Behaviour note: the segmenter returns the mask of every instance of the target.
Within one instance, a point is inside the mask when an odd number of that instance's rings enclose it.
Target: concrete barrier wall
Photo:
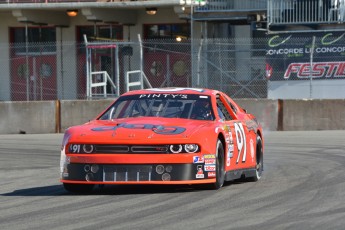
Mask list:
[[[85,101],[77,100],[75,101],[53,101],[31,102],[0,102],[0,134],[7,134],[28,133],[32,134],[64,132],[65,129],[71,126],[85,123],[94,118],[112,103],[114,100],[103,100]],[[254,114],[265,130],[287,130],[345,130],[345,100],[341,99],[337,100],[279,100],[257,99],[237,99],[236,102],[250,113]]]
[[[8,134],[29,133],[33,134],[44,133],[56,133],[56,101],[44,101],[42,102],[0,102],[0,134]]]
[[[65,129],[72,126],[82,124],[87,122],[94,118],[108,107],[114,100],[114,99],[110,100],[90,100],[86,101],[82,100],[74,101],[60,101],[60,115],[61,115],[60,119],[61,121],[60,132],[64,132]]]
[[[238,99],[234,101],[237,102],[244,110],[245,108],[248,113],[255,115],[257,119],[261,124],[264,130],[269,130],[273,131],[278,130],[278,117],[279,105],[278,100],[258,99]]]
[[[283,131],[296,130],[345,130],[345,100],[284,100],[282,107],[283,108],[282,117],[283,122],[282,127]]]

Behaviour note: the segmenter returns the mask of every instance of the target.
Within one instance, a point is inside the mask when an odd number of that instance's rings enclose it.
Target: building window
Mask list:
[[[55,27],[29,27],[27,30],[27,41],[26,38],[26,27],[10,27],[10,40],[14,45],[16,55],[35,54],[40,55],[38,54],[56,53],[56,31]]]
[[[78,44],[77,50],[78,54],[85,54],[85,45],[84,36],[85,34],[89,42],[95,41],[102,42],[109,42],[114,41],[123,40],[123,26],[121,25],[98,25],[96,26],[77,26],[76,31],[76,36]]]
[[[84,41],[84,37],[82,36],[86,35],[89,41],[95,41],[93,40],[102,41],[123,40],[123,26],[121,25],[98,25],[96,26],[78,26],[77,29],[77,41],[83,43]]]
[[[144,38],[147,39],[175,39],[179,36],[183,37],[184,38],[189,38],[190,34],[190,25],[186,23],[180,23],[178,24],[154,24],[144,25]]]

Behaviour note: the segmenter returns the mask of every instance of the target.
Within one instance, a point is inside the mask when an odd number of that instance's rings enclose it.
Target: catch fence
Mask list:
[[[73,100],[78,99],[89,99],[109,97],[115,97],[129,90],[140,88],[157,87],[201,87],[217,89],[225,92],[234,98],[344,98],[345,86],[345,33],[321,33],[305,36],[293,34],[271,35],[265,38],[252,39],[248,38],[234,39],[209,39],[183,40],[179,42],[172,40],[147,40],[140,42],[98,42],[96,47],[92,41],[88,44],[72,42],[12,44],[0,44],[0,62],[2,69],[0,91],[0,100],[5,101]],[[97,84],[106,81],[106,86],[97,87]],[[139,82],[139,84],[130,84],[134,82]],[[91,83],[96,85],[91,88]]]

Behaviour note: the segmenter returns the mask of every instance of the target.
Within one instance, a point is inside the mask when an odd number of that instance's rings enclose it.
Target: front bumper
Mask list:
[[[102,184],[191,184],[214,183],[216,180],[215,166],[213,165],[203,163],[179,164],[99,164],[72,163],[65,165],[65,169],[61,174],[61,182],[66,183],[79,183]]]

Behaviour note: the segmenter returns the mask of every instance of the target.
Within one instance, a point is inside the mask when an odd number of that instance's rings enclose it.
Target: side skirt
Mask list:
[[[236,179],[240,179],[243,176],[247,178],[252,177],[254,177],[256,174],[256,170],[255,168],[252,168],[248,169],[244,169],[234,170],[226,172],[225,179],[227,181],[231,181]]]

